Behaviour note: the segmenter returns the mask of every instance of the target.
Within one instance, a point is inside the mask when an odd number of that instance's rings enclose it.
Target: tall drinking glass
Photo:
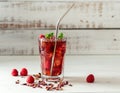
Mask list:
[[[64,77],[64,60],[66,49],[66,38],[60,39],[53,39],[39,38],[38,43],[39,41],[39,50],[40,58],[41,62],[40,60],[41,66],[42,78],[48,81],[57,81]]]

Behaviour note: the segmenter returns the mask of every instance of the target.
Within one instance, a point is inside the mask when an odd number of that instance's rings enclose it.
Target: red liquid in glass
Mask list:
[[[55,44],[55,40],[44,39],[40,39],[39,42],[39,49],[41,60],[41,62],[42,74],[48,76],[57,76],[61,74],[63,70],[64,62],[64,57],[66,50],[66,40],[57,40],[56,45],[55,55],[54,59],[53,63],[54,61],[52,71],[51,73],[51,68],[53,53]]]

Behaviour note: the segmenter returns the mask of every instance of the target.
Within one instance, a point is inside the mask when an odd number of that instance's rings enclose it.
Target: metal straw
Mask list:
[[[55,36],[55,44],[53,53],[52,62],[51,66],[50,75],[52,75],[53,66],[54,64],[55,54],[57,42],[57,37],[60,24],[60,23],[64,17],[72,8],[75,4],[74,2],[71,7],[62,15],[64,16],[61,16],[57,23],[56,27]]]

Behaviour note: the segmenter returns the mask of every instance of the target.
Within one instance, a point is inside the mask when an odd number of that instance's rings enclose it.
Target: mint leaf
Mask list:
[[[49,39],[53,37],[54,35],[54,33],[52,32],[50,33],[45,35],[45,38]]]
[[[52,33],[54,32],[50,33],[50,37],[53,37],[54,33]]]
[[[62,39],[64,35],[63,35],[62,31],[61,33],[59,33],[58,39]]]
[[[46,33],[45,38],[50,39],[50,34],[47,34]]]

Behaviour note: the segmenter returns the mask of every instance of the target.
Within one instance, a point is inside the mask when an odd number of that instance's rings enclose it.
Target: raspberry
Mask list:
[[[28,72],[26,68],[22,68],[20,72],[20,75],[23,76],[27,76],[28,74]]]
[[[42,33],[41,35],[40,33],[39,38],[45,38],[45,37]]]
[[[18,72],[17,69],[12,69],[11,75],[14,76],[18,76]]]
[[[86,79],[87,82],[89,83],[93,83],[95,79],[93,74],[89,74]]]
[[[28,76],[26,80],[27,83],[34,83],[34,79],[33,76]]]

